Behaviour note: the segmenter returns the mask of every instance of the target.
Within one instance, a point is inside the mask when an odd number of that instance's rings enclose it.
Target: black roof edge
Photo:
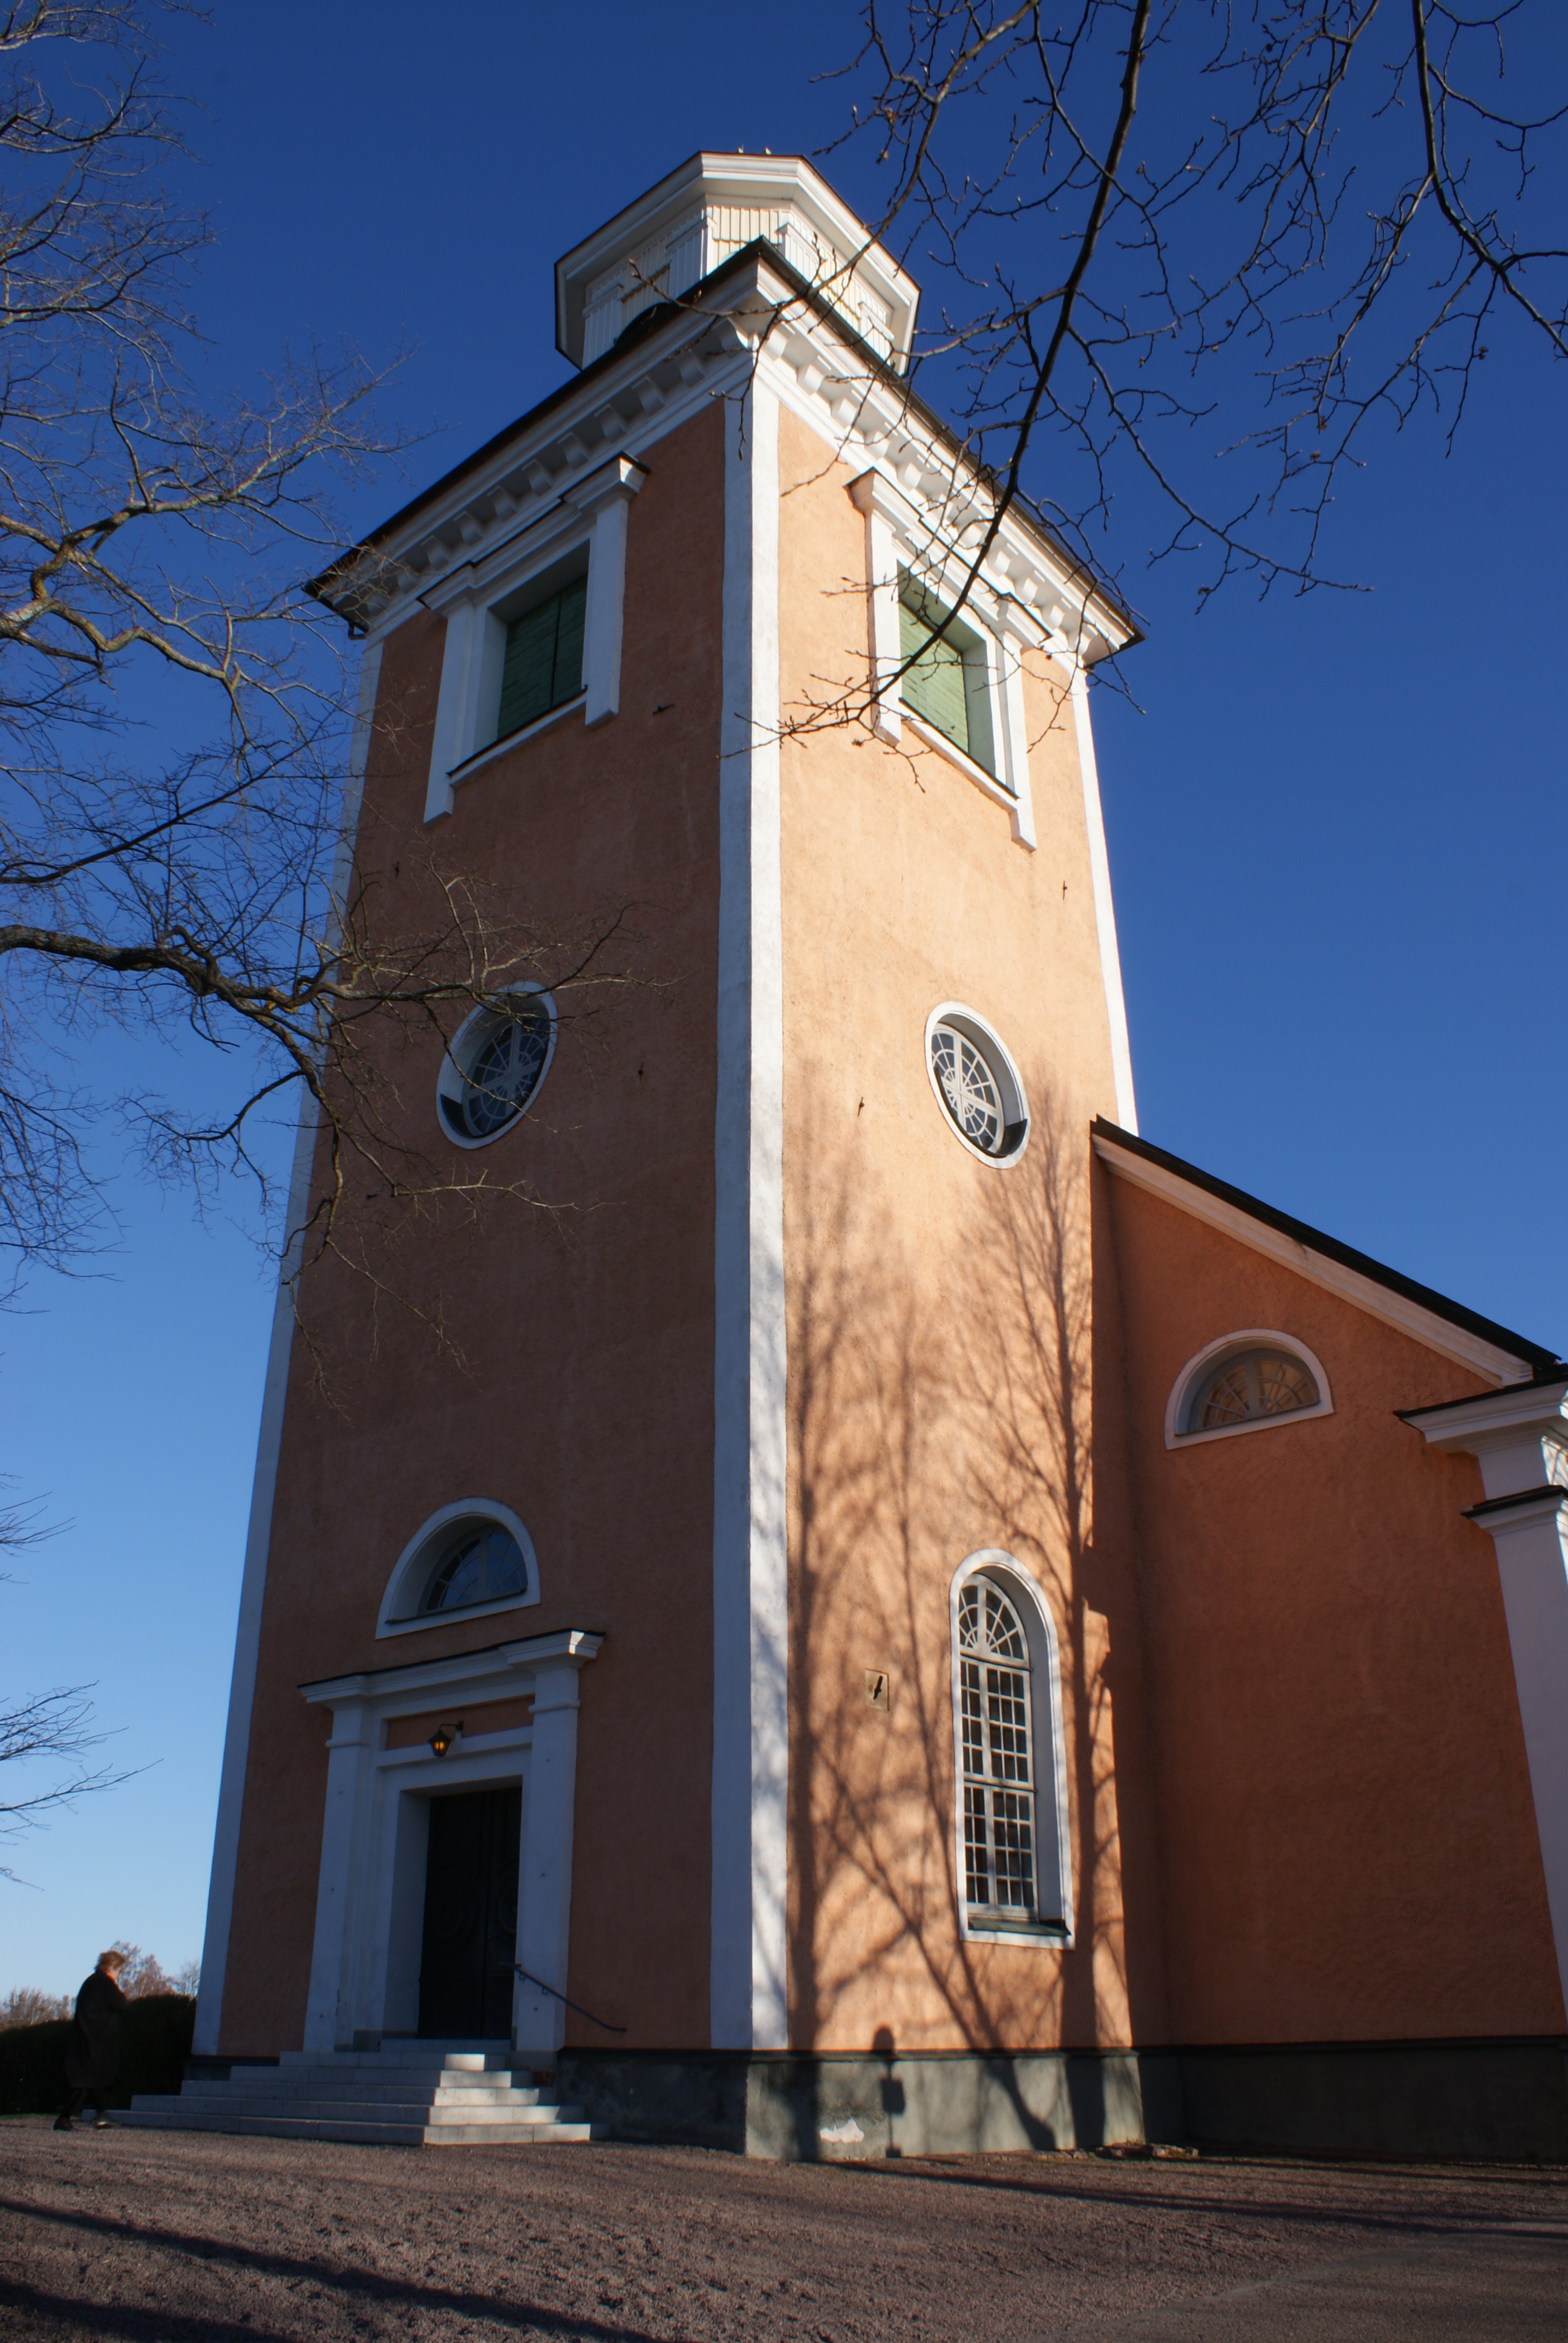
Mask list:
[[[756,258],[763,257],[819,316],[830,316],[847,343],[885,382],[898,389],[914,414],[961,457],[965,447],[951,426],[857,333],[845,317],[767,239],[759,238],[738,249],[678,299],[653,305],[632,320],[610,348],[499,431],[305,583],[313,598],[327,602],[327,586],[347,565],[361,557],[549,412],[674,317],[695,307],[696,299]],[[1011,498],[1024,521],[1067,567],[1070,576],[1091,590],[1130,630],[1129,649],[1147,638],[1121,597],[1070,549],[1021,490]],[[976,477],[995,488],[996,475],[990,468],[970,457]]]
[[[1475,1505],[1463,1509],[1464,1518],[1475,1520],[1528,1503],[1551,1499],[1560,1503],[1568,1502],[1568,1488],[1559,1483],[1543,1483],[1529,1489],[1483,1501]]]
[[[1503,1350],[1527,1361],[1535,1372],[1530,1380],[1553,1381],[1552,1369],[1568,1375],[1556,1353],[1524,1337],[1211,1174],[1101,1116],[1092,1124],[1092,1132],[1163,1169],[1303,1245],[1348,1268]]]

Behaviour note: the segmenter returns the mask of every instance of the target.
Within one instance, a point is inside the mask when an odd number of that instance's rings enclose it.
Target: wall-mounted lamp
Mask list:
[[[442,1723],[430,1737],[429,1745],[437,1757],[443,1757],[453,1744],[462,1734],[463,1726],[460,1719],[455,1727]]]

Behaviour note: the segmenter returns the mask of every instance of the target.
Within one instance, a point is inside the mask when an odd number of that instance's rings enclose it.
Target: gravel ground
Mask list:
[[[316,2343],[316,2338],[582,2338],[582,2343],[838,2343],[899,2331],[933,2343],[1125,2337],[1157,2343],[1232,2343],[1241,2337],[1325,2343],[1474,2343],[1568,2337],[1568,2170],[1349,2167],[1251,2160],[1113,2161],[1060,2156],[788,2167],[687,2149],[598,2147],[425,2150],[89,2129],[62,2137],[29,2118],[0,2124],[0,2332],[24,2339],[136,2338],[136,2343]]]

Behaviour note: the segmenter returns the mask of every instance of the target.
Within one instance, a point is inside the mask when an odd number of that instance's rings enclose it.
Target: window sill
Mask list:
[[[1013,1919],[970,1912],[966,1915],[964,1934],[969,1939],[1001,1942],[1026,1941],[1065,1946],[1070,1940],[1070,1933],[1064,1922]]]
[[[587,696],[586,689],[527,725],[520,727],[477,751],[448,771],[447,779],[454,787],[461,785],[483,767],[538,735],[561,719],[585,706]]]
[[[532,1587],[527,1591],[487,1601],[384,1621],[377,1629],[377,1639],[467,1623],[471,1620],[491,1616],[537,1604],[541,1597]]]
[[[901,721],[923,745],[934,750],[992,800],[1008,809],[1013,820],[1014,836],[1020,842],[1032,847],[1033,840],[1021,823],[1020,801],[1016,794],[905,703],[900,703]]]

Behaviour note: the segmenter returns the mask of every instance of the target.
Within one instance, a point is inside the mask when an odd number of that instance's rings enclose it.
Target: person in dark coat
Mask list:
[[[89,2097],[95,2107],[94,2127],[109,2127],[111,2120],[106,2110],[106,2100],[118,2076],[120,2017],[128,2002],[116,1982],[126,1956],[111,1949],[100,1955],[94,1973],[86,1978],[78,1995],[65,2056],[65,2076],[70,2093],[53,2127],[69,2131]]]

